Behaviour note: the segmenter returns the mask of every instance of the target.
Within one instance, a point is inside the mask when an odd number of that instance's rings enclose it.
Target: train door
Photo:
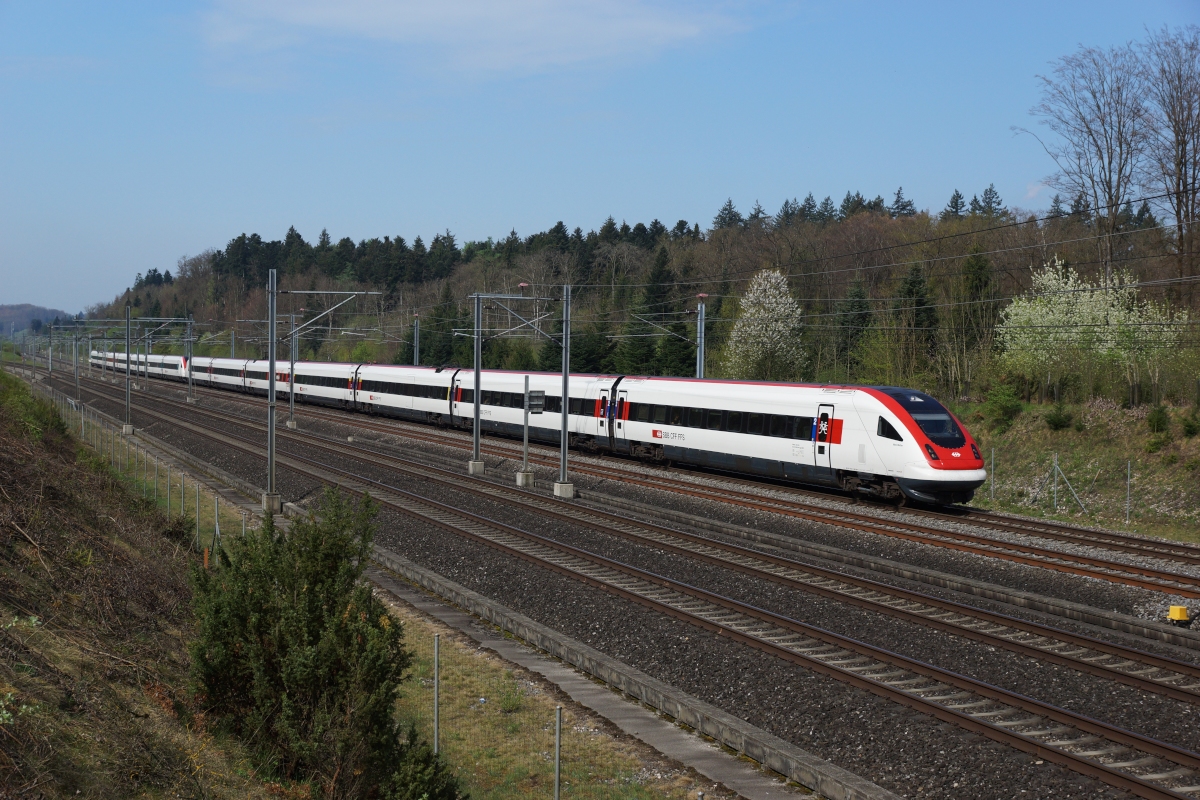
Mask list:
[[[611,424],[615,429],[612,435],[614,442],[619,441],[624,442],[626,438],[626,433],[624,429],[624,422],[626,421],[628,405],[627,391],[622,390],[618,392],[616,403],[613,411]]]
[[[598,434],[597,438],[603,443],[610,438],[611,424],[609,410],[610,389],[606,388],[600,390],[598,401],[599,405],[597,417],[598,419]]]
[[[814,450],[815,466],[819,468],[831,468],[831,446],[834,442],[834,430],[835,426],[834,409],[833,405],[819,405],[818,410],[818,415],[814,425]]]
[[[358,395],[361,385],[361,381],[359,377],[359,373],[362,365],[357,365],[354,369],[350,382],[349,391],[350,389],[350,398],[351,408],[358,409]]]

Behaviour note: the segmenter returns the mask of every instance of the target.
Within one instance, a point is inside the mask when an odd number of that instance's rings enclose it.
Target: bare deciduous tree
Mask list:
[[[1195,275],[1196,217],[1200,210],[1200,35],[1200,28],[1192,25],[1174,33],[1166,27],[1150,36],[1141,49],[1150,126],[1144,182],[1151,192],[1165,194],[1161,205],[1169,208],[1175,220],[1177,275],[1180,281],[1180,297],[1191,298],[1193,287],[1186,281]]]
[[[1059,169],[1046,182],[1074,196],[1086,195],[1096,212],[1106,284],[1111,282],[1113,241],[1120,207],[1131,196],[1146,149],[1148,121],[1144,100],[1143,73],[1136,53],[1128,46],[1105,49],[1088,47],[1058,60],[1049,76],[1039,76],[1042,83],[1042,101],[1030,111],[1057,136],[1053,139],[1041,142]]]

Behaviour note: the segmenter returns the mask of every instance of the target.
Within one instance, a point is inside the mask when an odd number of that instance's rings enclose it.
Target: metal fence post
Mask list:
[[[166,513],[169,520],[171,512],[171,489],[170,485],[171,481],[171,476],[170,465],[168,462],[167,466],[166,483],[167,483],[166,490],[166,498],[167,502],[166,507]]]
[[[1125,520],[1127,527],[1130,522],[1131,498],[1131,459],[1127,463],[1127,484],[1126,511],[1126,518]]]
[[[554,800],[560,800],[561,772],[561,738],[562,716],[562,705],[556,706],[555,717],[555,742],[554,765]]]
[[[158,496],[159,470],[159,457],[156,453],[155,458],[154,485],[154,491],[153,496],[155,501],[157,502]]]
[[[1053,502],[1055,513],[1058,509],[1057,502],[1058,478],[1058,456],[1056,452],[1054,455],[1052,473],[1053,471]]]
[[[199,547],[200,541],[200,491],[199,482],[195,480],[195,499],[196,517],[195,526],[197,547]]]
[[[994,496],[995,484],[995,448],[992,446],[991,451],[990,500],[994,503],[995,495]]]
[[[440,634],[434,634],[433,676],[433,736],[432,745],[435,756],[439,753],[439,701],[440,679]]]

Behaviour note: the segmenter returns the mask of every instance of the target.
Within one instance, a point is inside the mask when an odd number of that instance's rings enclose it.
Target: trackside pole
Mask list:
[[[474,362],[473,377],[474,383],[473,398],[472,455],[468,465],[468,471],[470,475],[482,475],[484,471],[484,463],[481,458],[480,449],[481,403],[482,399],[481,376],[482,344],[481,326],[482,306],[482,295],[476,294],[474,298],[474,332],[473,353]]]
[[[277,514],[282,512],[280,496],[277,492],[275,478],[275,434],[276,400],[276,343],[277,339],[276,320],[277,272],[273,269],[269,271],[268,296],[268,392],[267,437],[267,487],[262,499],[263,509],[266,513]]]
[[[570,499],[574,499],[574,488],[568,478],[568,446],[569,440],[568,421],[570,405],[569,386],[570,340],[570,315],[571,293],[569,284],[564,284],[563,291],[562,369],[562,390],[560,414],[561,423],[560,434],[560,467],[558,479],[554,485],[554,496]]]
[[[530,405],[529,375],[525,375],[524,398],[523,406],[524,410],[523,439],[523,459],[522,468],[516,475],[516,485],[524,488],[533,487],[533,474],[529,469],[529,427]]]

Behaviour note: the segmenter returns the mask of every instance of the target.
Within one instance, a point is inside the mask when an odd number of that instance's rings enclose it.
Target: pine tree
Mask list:
[[[599,237],[602,242],[609,243],[614,243],[618,241],[620,237],[614,218],[610,215],[601,226],[599,233]]]
[[[816,211],[815,220],[822,224],[827,224],[838,220],[838,212],[830,196],[826,196]]]
[[[209,713],[219,716],[284,779],[320,785],[326,797],[425,797],[429,800],[448,800],[462,796],[452,772],[396,720],[395,705],[412,658],[403,645],[403,629],[363,579],[373,545],[375,508],[370,499],[351,504],[331,488],[308,517],[293,520],[285,536],[268,515],[260,528],[230,539],[218,555],[219,571],[193,570],[193,601],[199,630],[190,647],[192,675]]]
[[[966,316],[969,321],[967,336],[967,348],[973,348],[989,334],[994,325],[995,317],[995,307],[993,301],[994,283],[993,266],[978,243],[973,243],[968,251],[969,255],[963,262],[963,274],[966,299]]]
[[[613,344],[600,322],[596,320],[583,326],[580,332],[572,336],[570,358],[572,371],[586,373],[609,373],[613,371]]]
[[[947,205],[940,214],[940,219],[944,221],[963,219],[966,209],[966,205],[964,197],[960,191],[955,189]]]
[[[1066,211],[1063,205],[1062,200],[1060,195],[1056,193],[1053,197],[1051,205],[1048,212],[1048,216],[1052,218],[1060,218],[1066,215]]]
[[[982,194],[982,199],[980,204],[983,214],[990,217],[1002,216],[1007,212],[993,182]]]
[[[614,356],[615,369],[622,374],[655,374],[657,363],[657,340],[659,332],[651,323],[662,325],[665,320],[664,313],[670,310],[666,307],[674,278],[669,268],[670,257],[666,247],[659,247],[653,267],[647,277],[639,305],[632,312]]]
[[[774,221],[775,227],[780,228],[790,225],[798,216],[800,212],[800,207],[798,203],[795,199],[789,200],[785,198],[778,213],[775,216]]]
[[[428,318],[422,316],[422,326],[421,359],[424,364],[438,366],[451,363],[454,355],[453,340],[453,330],[458,321],[459,312],[449,282],[445,281],[443,285],[439,301]]]
[[[801,220],[809,221],[816,219],[818,212],[818,206],[811,191],[798,209],[798,215]]]
[[[762,228],[769,216],[761,204],[756,200],[755,205],[746,220],[747,227]]]
[[[676,377],[687,377],[695,375],[696,353],[696,346],[688,337],[688,330],[679,314],[664,326],[669,332],[658,339],[655,374]]]
[[[1092,215],[1089,201],[1085,193],[1081,191],[1072,202],[1070,209],[1070,214],[1075,220],[1084,224],[1090,224],[1092,220]]]
[[[899,187],[896,193],[892,204],[889,209],[891,216],[895,218],[904,217],[910,217],[916,214],[915,204],[910,200],[905,199],[903,195],[903,188]]]
[[[984,213],[983,205],[980,202],[976,194],[969,203],[968,213],[973,216],[978,216]]]
[[[842,359],[848,362],[853,360],[855,350],[863,335],[870,326],[872,317],[871,308],[865,287],[861,281],[855,281],[839,308],[838,323],[841,328],[838,339],[839,353]]]
[[[713,229],[718,230],[738,227],[742,225],[744,221],[742,216],[736,209],[730,197],[719,211],[713,221]]]
[[[927,358],[932,355],[936,340],[938,323],[937,310],[929,302],[929,288],[922,267],[915,263],[903,281],[897,293],[896,309],[902,325],[908,331],[911,341],[915,344],[914,353],[919,358]]]
[[[851,193],[848,190],[838,210],[838,216],[842,219],[846,219],[855,214],[866,209],[867,202],[863,196],[858,192]]]

